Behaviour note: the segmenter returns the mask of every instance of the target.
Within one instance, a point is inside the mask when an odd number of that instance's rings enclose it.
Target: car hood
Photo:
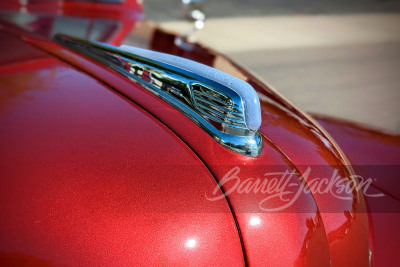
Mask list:
[[[245,181],[267,181],[263,178],[272,173],[280,173],[293,169],[297,173],[293,177],[294,189],[303,184],[306,187],[315,183],[318,179],[332,181],[336,180],[347,185],[359,183],[353,179],[354,172],[347,159],[331,137],[318,123],[291,103],[265,82],[252,73],[222,54],[204,45],[193,43],[176,46],[176,35],[153,25],[142,25],[141,33],[147,32],[149,37],[147,48],[188,58],[216,68],[244,80],[254,87],[260,98],[262,118],[261,132],[263,136],[264,152],[257,158],[248,158],[230,153],[211,144],[200,136],[198,129],[181,131],[182,124],[170,119],[166,116],[160,115],[198,154],[217,178],[231,205],[239,225],[247,258],[250,263],[268,262],[278,265],[325,265],[330,263],[337,266],[350,265],[366,266],[370,264],[370,254],[368,232],[369,223],[364,198],[361,191],[351,190],[343,195],[335,194],[337,187],[322,193],[315,190],[310,193],[299,193],[296,200],[285,209],[279,209],[297,196],[288,192],[297,190],[285,188],[287,195],[279,195],[281,187],[266,193],[254,192],[253,188],[263,188]],[[277,209],[264,210],[260,209],[260,203],[269,204]],[[239,177],[221,185],[225,178],[234,176]],[[265,198],[271,197],[275,192],[277,197],[264,202]],[[286,252],[285,257],[281,256],[282,250]],[[286,177],[280,176],[280,181],[284,181]],[[236,186],[235,190],[229,191]]]
[[[0,171],[2,178],[0,182],[0,262],[4,265],[69,265],[102,266],[111,264],[120,266],[139,265],[181,264],[192,260],[202,265],[221,264],[243,265],[244,261],[239,234],[229,206],[227,202],[209,202],[204,197],[204,192],[213,190],[218,185],[209,170],[190,148],[160,121],[139,106],[98,80],[0,29],[1,50],[8,52],[0,54],[0,144],[1,150]]]
[[[141,170],[152,183],[131,184],[126,194],[128,203],[138,193],[144,203],[158,203],[163,210],[174,209],[191,213],[182,219],[170,214],[153,220],[142,209],[139,216],[123,227],[127,233],[105,228],[115,235],[107,234],[107,238],[124,236],[128,233],[131,238],[150,242],[148,247],[137,247],[135,251],[169,244],[173,247],[175,241],[159,238],[155,235],[147,236],[147,227],[152,226],[167,239],[166,225],[171,225],[177,235],[183,229],[192,226],[199,230],[194,237],[182,236],[179,242],[188,249],[195,248],[197,244],[216,251],[207,258],[204,253],[197,254],[199,260],[212,258],[227,259],[255,264],[314,266],[329,265],[369,265],[368,219],[362,193],[354,189],[344,193],[344,199],[328,193],[310,192],[292,188],[307,188],[312,179],[321,178],[333,179],[333,173],[341,182],[350,183],[353,172],[344,156],[327,133],[312,120],[259,79],[224,56],[203,46],[193,44],[190,49],[175,46],[175,36],[155,27],[149,40],[149,48],[189,58],[215,67],[245,80],[255,88],[260,97],[263,122],[260,129],[262,134],[264,150],[258,158],[252,158],[237,154],[222,147],[189,119],[141,86],[111,71],[104,66],[46,40],[39,39],[28,33],[20,33],[28,43],[69,64],[75,72],[91,76],[93,87],[104,85],[118,95],[120,103],[129,100],[133,115],[126,110],[109,118],[109,122],[115,123],[132,118],[125,136],[133,142],[128,145],[111,143],[107,147],[112,151],[100,150],[104,154],[95,155],[100,162],[102,172],[111,175],[111,171],[126,174],[126,167],[134,163],[125,161],[127,156],[140,160],[133,152],[142,153],[148,161]],[[95,124],[96,120],[85,117],[85,121],[63,129],[72,131],[72,136],[84,137],[93,148],[107,140],[102,138],[102,128],[94,130],[87,136],[76,130],[80,127]],[[295,172],[287,184],[291,188],[272,186],[270,191],[254,190],[256,185],[249,183],[260,178],[259,183],[263,183],[265,177],[271,174],[275,175],[277,183],[284,184],[285,177],[280,175],[287,170]],[[157,129],[163,129],[155,132],[143,130],[143,125],[137,125],[136,119],[144,116]],[[66,85],[55,74],[54,82],[63,89],[82,88],[82,83],[70,76],[78,82]],[[123,189],[126,179],[116,191],[108,191],[109,183],[96,192],[102,197],[116,194]],[[109,137],[117,142],[122,136],[114,136],[118,125],[107,125]],[[59,125],[72,122],[49,112]],[[111,104],[104,98],[104,102],[87,98],[89,104]],[[164,174],[166,185],[152,176],[157,173]],[[84,161],[87,154],[67,154]],[[162,257],[165,247],[157,251],[158,259],[168,261]],[[157,192],[155,198],[146,196],[151,188]],[[187,250],[177,250],[177,255],[188,257]],[[90,219],[101,218],[100,213],[84,209],[95,216]],[[26,121],[18,132],[27,134]],[[109,209],[110,214],[120,211],[117,205]],[[102,221],[93,231],[106,225],[116,226]],[[74,197],[74,189],[63,193]],[[74,110],[71,105],[63,107],[70,112]],[[182,184],[167,183],[178,179]],[[79,214],[72,219],[86,219]],[[91,187],[83,187],[88,189],[85,193],[92,192]],[[9,135],[17,129],[9,128]],[[78,193],[77,203],[83,197]],[[138,114],[145,111],[148,117]],[[192,200],[191,194],[200,197]],[[81,99],[80,94],[70,94]],[[95,237],[103,238],[103,232]],[[39,158],[37,153],[30,158]],[[117,244],[126,244],[124,239]],[[66,228],[77,227],[66,224]],[[220,245],[226,242],[224,250]],[[83,109],[88,104],[81,103]],[[58,140],[52,139],[54,146]],[[113,160],[113,164],[103,158]],[[91,247],[93,254],[97,248]],[[63,217],[68,223],[72,220]],[[211,226],[214,217],[216,224]],[[127,229],[140,229],[133,232]],[[192,208],[199,207],[201,212]],[[90,177],[90,172],[83,177]],[[146,258],[152,255],[143,254]],[[17,185],[14,190],[22,186]],[[218,257],[218,253],[225,255]]]

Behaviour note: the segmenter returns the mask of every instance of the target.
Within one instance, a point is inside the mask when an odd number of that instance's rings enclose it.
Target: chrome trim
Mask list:
[[[232,76],[196,62],[166,54],[159,53],[147,50],[129,47],[115,47],[107,44],[79,39],[57,33],[53,39],[58,43],[93,59],[120,73],[153,93],[179,110],[204,130],[214,139],[226,148],[243,155],[256,157],[262,153],[262,138],[258,130],[261,123],[261,113],[258,96],[250,85]]]
[[[206,15],[205,15],[203,5],[204,7],[204,0],[182,0],[182,14],[187,21],[193,23],[193,27],[189,30],[183,34],[176,37],[175,40],[175,44],[183,49],[190,50],[194,47],[191,46],[196,39],[194,35],[196,32],[204,28]]]

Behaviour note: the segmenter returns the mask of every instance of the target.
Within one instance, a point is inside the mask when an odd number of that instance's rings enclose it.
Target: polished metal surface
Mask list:
[[[202,0],[182,0],[182,14],[186,20],[190,21],[191,22],[204,21],[205,17],[204,10],[204,1]]]
[[[193,61],[157,52],[132,47],[122,46],[120,48],[97,42],[92,42],[59,34],[54,37],[56,42],[69,48],[92,58],[124,75],[153,93],[179,110],[204,130],[219,143],[232,151],[248,156],[256,157],[262,153],[262,139],[258,130],[261,124],[261,111],[258,96],[252,87],[245,82],[232,76],[212,68]]]
[[[193,27],[182,35],[177,36],[175,40],[175,44],[180,47],[187,50],[192,50],[192,43],[196,41],[194,34],[198,31],[204,28],[206,16],[204,12],[204,0],[182,0],[182,15],[188,22],[193,23]]]

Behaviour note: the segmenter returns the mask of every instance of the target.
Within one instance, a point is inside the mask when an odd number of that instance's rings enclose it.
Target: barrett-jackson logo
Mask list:
[[[343,200],[352,200],[354,192],[362,191],[364,197],[384,197],[383,193],[375,194],[369,194],[368,190],[374,180],[371,178],[365,178],[358,175],[354,175],[344,178],[339,175],[337,169],[334,169],[330,177],[311,177],[312,168],[309,166],[304,173],[300,174],[293,170],[286,170],[282,172],[278,172],[264,173],[263,178],[243,178],[239,176],[241,168],[236,166],[231,169],[219,182],[211,194],[205,192],[205,197],[210,201],[217,201],[231,194],[262,194],[266,196],[258,203],[259,207],[262,211],[271,212],[281,211],[288,208],[295,203],[302,193],[309,194],[329,194],[333,197]],[[275,200],[279,200],[282,205],[272,207],[268,204]],[[305,181],[307,182],[299,182],[299,179]],[[225,189],[222,192],[221,188]]]

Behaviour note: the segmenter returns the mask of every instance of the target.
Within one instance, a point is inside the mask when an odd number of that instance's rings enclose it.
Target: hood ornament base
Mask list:
[[[64,35],[58,34],[54,37],[56,42],[73,50],[89,57],[105,65],[139,84],[173,106],[185,115],[205,131],[215,140],[228,149],[246,156],[257,157],[262,153],[262,138],[258,130],[261,124],[261,112],[259,99],[254,89],[247,83],[230,75],[205,65],[187,59],[143,49],[127,46],[116,47],[97,42],[88,41]]]

